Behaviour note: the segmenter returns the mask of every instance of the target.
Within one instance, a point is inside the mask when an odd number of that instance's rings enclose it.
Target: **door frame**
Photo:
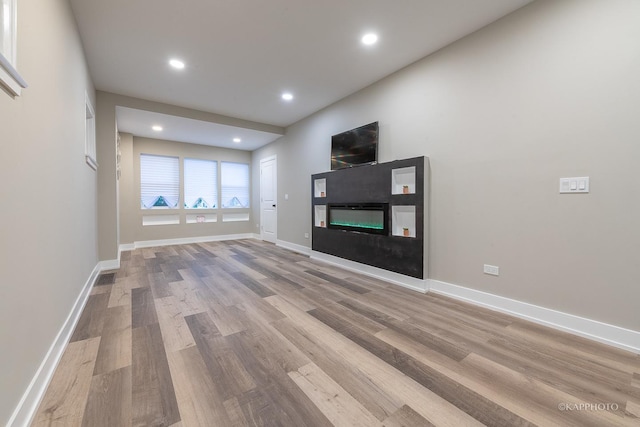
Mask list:
[[[263,163],[273,160],[274,161],[275,179],[275,183],[273,191],[274,191],[276,201],[276,205],[278,204],[277,199],[278,195],[277,190],[277,156],[276,154],[260,159],[259,166],[259,174],[260,172],[259,181],[259,207],[260,229],[260,236],[261,240],[265,241],[264,234],[264,225],[262,215],[263,190],[262,185],[262,175]],[[275,220],[274,229],[275,240],[277,241],[277,227],[278,211],[278,207],[276,206],[275,214],[276,216]]]

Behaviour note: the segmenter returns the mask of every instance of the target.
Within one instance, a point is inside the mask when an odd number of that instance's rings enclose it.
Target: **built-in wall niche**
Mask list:
[[[326,205],[315,205],[314,208],[314,225],[317,227],[321,227],[326,228],[327,224],[327,209]]]
[[[314,181],[314,197],[318,198],[322,197],[326,197],[326,179],[317,179],[315,180]]]
[[[224,213],[222,216],[222,222],[232,222],[249,221],[250,217],[248,212],[246,213]]]
[[[392,236],[410,237],[415,238],[416,236],[416,206],[392,206]]]
[[[416,194],[416,169],[415,165],[410,167],[407,167],[395,169],[392,170],[392,194]]]
[[[173,214],[169,215],[143,215],[142,222],[143,226],[171,225],[180,224],[180,218],[178,214]]]
[[[213,214],[187,214],[186,217],[186,223],[188,224],[205,223],[212,223],[217,222],[218,215],[215,213]]]

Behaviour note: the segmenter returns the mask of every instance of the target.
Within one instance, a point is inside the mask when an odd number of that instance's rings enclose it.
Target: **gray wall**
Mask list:
[[[425,155],[431,159],[430,278],[640,331],[638,308],[640,297],[640,228],[637,223],[640,204],[637,173],[640,156],[640,42],[640,2],[631,0],[598,1],[566,0],[562,1],[538,1],[288,128],[285,136],[254,153],[254,176],[261,158],[277,153],[279,194],[278,239],[310,247],[303,233],[310,233],[310,175],[330,169],[330,135],[376,120],[380,121],[380,162]],[[591,176],[591,194],[558,195],[559,177]],[[500,266],[500,277],[482,274],[483,263]]]
[[[121,177],[119,181],[120,215],[120,244],[126,244],[142,241],[222,235],[253,233],[253,217],[249,221],[235,222],[222,222],[222,213],[234,213],[249,212],[251,217],[251,211],[246,209],[189,210],[185,209],[140,209],[140,154],[153,154],[180,157],[181,170],[184,157],[218,161],[218,174],[220,178],[220,162],[225,161],[252,164],[252,153],[247,151],[219,148],[208,146],[137,137],[126,134],[121,134],[120,146],[121,152]],[[142,226],[142,215],[179,214],[181,222],[179,225],[164,225]],[[187,224],[184,217],[188,214],[214,213],[218,211],[218,223]],[[180,207],[184,196],[181,191]],[[183,179],[181,174],[181,189]]]
[[[0,293],[0,424],[5,425],[44,358],[98,260],[97,251],[96,172],[87,165],[84,158],[85,120],[85,91],[90,95],[95,108],[95,97],[76,27],[68,2],[59,0],[44,0],[35,2],[19,2],[18,31],[18,70],[30,86],[15,100],[0,90],[0,158],[4,159],[0,173],[1,197],[4,208],[0,210],[1,235],[0,242],[0,269],[2,276]]]

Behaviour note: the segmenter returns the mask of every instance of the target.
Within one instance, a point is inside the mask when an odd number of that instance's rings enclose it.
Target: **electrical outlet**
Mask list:
[[[307,240],[309,237],[309,233],[304,233],[304,236]]]
[[[497,266],[495,266],[484,264],[484,273],[487,274],[497,276],[499,276],[499,267]]]

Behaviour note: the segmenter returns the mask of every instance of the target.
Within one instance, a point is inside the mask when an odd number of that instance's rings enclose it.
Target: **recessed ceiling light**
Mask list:
[[[185,68],[185,64],[183,61],[176,59],[171,59],[169,62],[170,65],[174,68],[179,69],[183,69]]]
[[[376,34],[372,33],[368,33],[363,36],[361,40],[363,44],[367,45],[371,45],[375,44],[378,40],[378,36]]]
[[[152,125],[152,130],[157,131],[155,132],[159,132],[163,130],[163,127],[158,125],[154,125],[153,127]]]
[[[294,98],[292,94],[288,92],[286,92],[282,94],[282,99],[287,101],[291,101]]]
[[[235,137],[237,138],[233,138],[233,142],[236,143],[240,143],[242,141],[241,138]]]

